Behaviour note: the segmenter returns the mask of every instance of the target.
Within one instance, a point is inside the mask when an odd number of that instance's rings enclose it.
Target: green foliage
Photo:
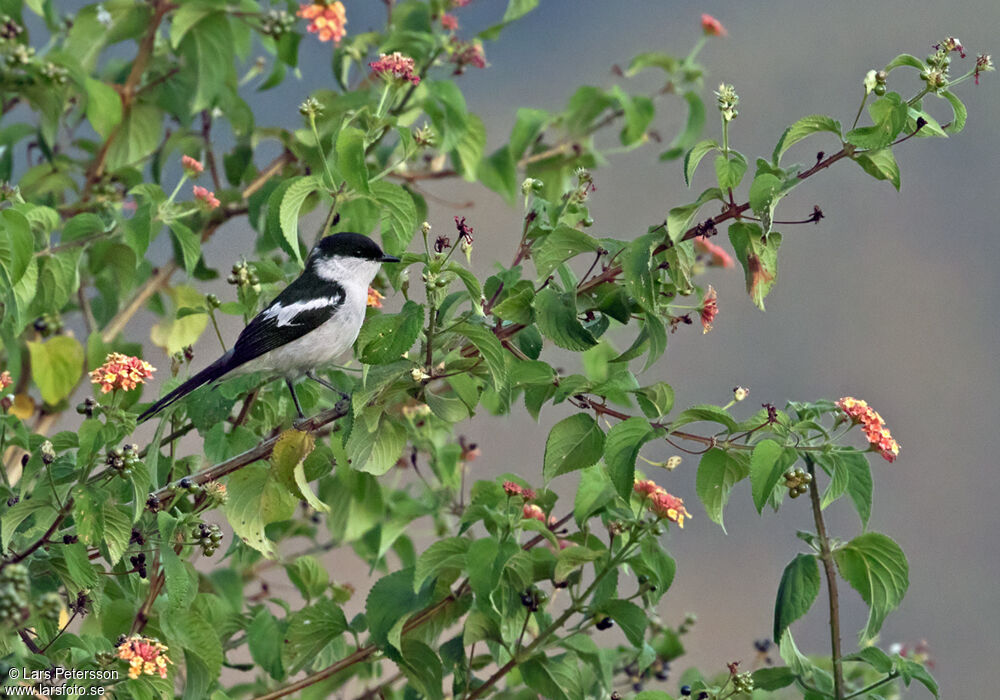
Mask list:
[[[693,619],[671,626],[677,602],[666,596],[678,570],[663,529],[706,517],[722,527],[727,503],[747,490],[758,514],[807,504],[818,527],[782,574],[776,597],[773,634],[786,665],[745,674],[687,672],[692,686],[718,697],[789,690],[807,698],[860,696],[866,687],[918,681],[936,695],[936,684],[922,663],[868,646],[908,589],[907,558],[887,535],[865,532],[844,543],[824,533],[824,510],[848,500],[867,529],[873,502],[872,454],[896,458],[878,443],[863,453],[843,437],[862,418],[827,400],[750,412],[704,403],[674,411],[675,391],[657,366],[672,334],[711,320],[704,235],[731,247],[756,307],[776,288],[780,247],[792,224],[777,214],[787,192],[843,158],[899,189],[900,169],[892,149],[912,137],[944,137],[961,131],[968,116],[954,89],[977,72],[951,79],[943,54],[924,61],[903,53],[884,68],[918,71],[927,88],[907,99],[872,72],[852,127],[826,115],[803,116],[785,129],[769,157],[750,160],[731,146],[728,125],[708,136],[699,41],[685,57],[651,50],[635,57],[611,87],[579,86],[560,109],[519,108],[504,143],[471,111],[457,76],[486,63],[481,52],[513,22],[528,21],[539,0],[510,0],[498,22],[474,35],[441,27],[454,2],[415,0],[390,3],[385,26],[346,35],[333,50],[329,85],[275,124],[261,123],[256,96],[321,65],[298,66],[298,42],[317,38],[280,3],[118,0],[85,7],[64,23],[54,2],[0,3],[0,68],[5,84],[0,139],[0,400],[0,453],[5,461],[0,497],[0,645],[9,668],[117,669],[114,696],[208,698],[342,695],[361,685],[386,698],[605,698],[623,684],[653,683],[682,655]],[[148,373],[105,367],[107,391],[88,392],[88,376],[112,351],[139,359],[148,343],[165,349],[173,363],[157,369],[163,395],[205,365],[188,348],[223,338],[219,314],[250,320],[302,270],[310,247],[333,230],[369,234],[400,260],[373,280],[387,307],[370,308],[347,366],[316,368],[351,400],[303,381],[295,389],[309,418],[297,423],[285,387],[257,374],[205,387],[169,408],[145,445],[135,423]],[[678,125],[659,159],[680,168],[689,187],[710,154],[715,178],[699,195],[665,198],[655,220],[629,231],[590,216],[595,183],[617,154],[660,141],[663,122]],[[855,589],[871,609],[859,651],[820,661],[797,650],[790,629],[819,598],[821,563]],[[552,428],[537,454],[505,432],[509,473],[495,480],[473,478],[480,449],[462,435],[467,421],[514,414],[522,409]],[[489,222],[456,218],[457,233],[432,232],[424,220],[444,209],[420,181],[459,178],[499,194],[517,213]],[[130,680],[115,649],[126,632],[155,639],[169,649],[166,679],[146,672]],[[362,564],[373,583],[357,593],[323,555],[332,550]],[[660,441],[701,456],[696,474],[649,458]],[[512,262],[471,265],[486,234],[509,239]],[[412,79],[372,71],[370,61],[396,51],[413,60]],[[223,228],[240,227],[238,252],[204,257],[205,243]],[[780,161],[819,137],[827,151],[809,170]],[[933,97],[945,100],[953,118],[941,125],[927,111]],[[630,80],[639,73],[664,81],[647,95]],[[228,293],[207,294],[206,283],[228,275]],[[151,321],[148,339],[134,321],[141,310]],[[671,698],[662,690],[644,689],[636,699]],[[702,507],[675,497],[694,488]]]

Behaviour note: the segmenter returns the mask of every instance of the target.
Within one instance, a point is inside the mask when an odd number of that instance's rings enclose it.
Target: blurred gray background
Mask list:
[[[765,401],[775,403],[852,395],[865,398],[882,413],[903,448],[896,464],[874,460],[875,502],[871,528],[897,538],[910,560],[911,584],[905,603],[885,624],[881,643],[929,641],[945,698],[995,697],[994,666],[1000,642],[1000,570],[995,542],[997,485],[990,442],[1000,420],[996,369],[999,230],[990,210],[997,200],[1000,93],[996,73],[958,90],[970,109],[965,132],[948,140],[913,139],[896,150],[902,173],[902,193],[845,161],[801,185],[781,206],[782,218],[804,218],[817,203],[828,217],[817,226],[783,227],[779,280],[763,314],[751,305],[739,271],[713,270],[706,279],[719,290],[720,314],[710,335],[693,326],[671,336],[666,356],[640,381],[666,380],[676,388],[678,407],[705,402],[724,404],[737,384],[751,387],[742,417]],[[971,57],[953,62],[953,74],[961,74],[979,52],[1000,52],[1000,9],[995,0],[937,3],[920,0],[813,2],[731,2],[550,0],[487,47],[488,70],[471,69],[460,81],[470,106],[488,126],[489,150],[506,140],[518,106],[560,109],[577,85],[625,82],[610,71],[642,50],[663,50],[683,56],[700,35],[700,12],[712,13],[730,30],[729,38],[711,40],[700,55],[708,70],[704,95],[709,106],[708,137],[719,135],[710,91],[722,81],[734,83],[742,100],[730,143],[749,157],[768,156],[786,124],[806,114],[827,113],[849,125],[857,108],[864,74],[903,52],[924,56],[946,35],[960,37]],[[753,659],[752,641],[770,633],[775,591],[784,565],[803,547],[793,533],[813,526],[805,499],[760,518],[753,509],[746,483],[737,488],[726,516],[728,536],[706,518],[693,489],[697,457],[688,457],[674,473],[657,479],[685,501],[695,517],[684,531],[672,530],[669,547],[679,563],[677,577],[660,610],[665,621],[677,624],[688,610],[699,615],[684,661],[717,672],[727,661]],[[678,161],[661,165],[656,144],[619,156],[594,174],[598,190],[591,202],[595,234],[635,238],[688,198]],[[520,232],[520,215],[488,190],[445,180],[425,189],[453,204],[474,200],[472,209],[431,202],[431,221],[437,232],[453,232],[453,215],[465,215],[476,231],[475,268],[485,278],[494,259],[509,260]],[[525,414],[502,420],[479,416],[463,431],[484,450],[472,471],[477,479],[513,470],[539,482],[544,440],[551,425],[570,413],[565,405],[545,410],[538,425]],[[329,86],[329,47],[309,38],[302,42],[302,79],[252,99],[260,123],[299,124],[295,106],[313,89]],[[801,649],[812,654],[828,652],[824,590],[813,612],[793,628]],[[506,2],[478,0],[458,13],[465,37],[499,19]],[[233,224],[214,238],[205,254],[210,264],[227,269],[246,234]],[[346,0],[351,34],[379,27],[385,15],[382,3]],[[859,596],[843,586],[845,648],[868,614]],[[828,510],[831,533],[846,539],[859,533],[859,520],[847,503]],[[684,115],[678,102],[663,101],[654,126],[670,139]],[[367,590],[365,570],[340,563],[334,577]],[[907,95],[918,89],[916,75],[900,71],[889,87]],[[676,453],[665,444],[650,444],[642,453],[658,461]],[[811,144],[784,159],[812,164],[816,148]],[[215,352],[215,340],[206,333],[198,363]],[[705,164],[693,191],[708,185],[712,166]],[[600,143],[615,146],[613,128]],[[833,150],[837,144],[819,139],[817,147]],[[919,687],[909,697],[930,697]]]

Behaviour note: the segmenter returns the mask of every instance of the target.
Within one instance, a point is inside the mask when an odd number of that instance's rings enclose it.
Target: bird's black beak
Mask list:
[[[380,262],[385,263],[395,263],[400,262],[400,258],[387,254],[383,254],[382,258],[381,258]]]

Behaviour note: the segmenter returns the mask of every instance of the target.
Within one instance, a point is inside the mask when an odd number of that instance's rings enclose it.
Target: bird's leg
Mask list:
[[[294,386],[291,380],[286,378],[285,381],[288,388],[291,394],[295,407],[297,411],[299,420],[304,420],[305,417],[295,391]]]
[[[305,373],[307,377],[340,395],[345,400],[349,400],[350,396],[334,386],[326,380],[318,376],[313,370],[310,370]]]

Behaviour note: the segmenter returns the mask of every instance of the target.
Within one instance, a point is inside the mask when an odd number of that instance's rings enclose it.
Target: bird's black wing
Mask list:
[[[291,284],[266,308],[255,317],[241,333],[233,348],[232,368],[234,368],[305,335],[330,319],[344,304],[346,297],[345,288],[334,282],[320,282],[313,276],[305,273]]]

